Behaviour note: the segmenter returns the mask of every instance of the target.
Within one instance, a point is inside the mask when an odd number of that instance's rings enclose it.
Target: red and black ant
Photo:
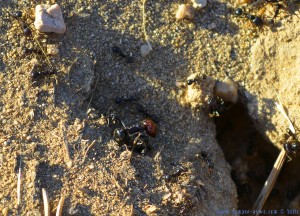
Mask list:
[[[112,116],[110,117],[113,122],[117,122],[120,123],[122,127],[114,129],[113,134],[113,139],[120,145],[126,145],[130,150],[135,151],[140,153],[144,153],[148,150],[151,149],[148,143],[148,136],[155,138],[153,137],[156,137],[157,131],[157,127],[155,123],[150,119],[145,119],[140,122],[140,123],[127,127],[125,125],[119,118],[114,115],[110,115]],[[144,134],[145,131],[146,134]]]

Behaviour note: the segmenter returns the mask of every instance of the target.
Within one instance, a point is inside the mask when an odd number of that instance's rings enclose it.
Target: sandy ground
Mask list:
[[[55,213],[58,202],[62,195],[66,198],[62,215],[217,215],[218,211],[238,209],[237,191],[230,173],[231,169],[216,139],[215,121],[208,116],[208,108],[205,102],[197,107],[191,107],[185,96],[187,87],[177,84],[186,82],[187,77],[194,73],[205,75],[214,80],[221,80],[228,76],[238,84],[242,101],[255,121],[255,126],[272,141],[278,141],[282,137],[269,138],[268,131],[277,127],[274,122],[269,125],[271,113],[263,110],[257,101],[271,101],[277,98],[268,89],[274,75],[270,71],[285,62],[285,51],[276,52],[279,56],[275,61],[264,61],[266,47],[273,47],[272,43],[284,46],[285,41],[293,41],[292,47],[299,45],[299,30],[297,17],[287,10],[283,10],[276,20],[276,25],[259,28],[252,25],[248,19],[234,16],[235,1],[210,1],[207,7],[196,12],[194,20],[175,21],[175,14],[179,1],[166,1],[162,2],[148,1],[145,8],[147,20],[146,27],[153,50],[146,58],[140,56],[140,47],[145,43],[142,25],[142,1],[58,1],[62,8],[68,31],[63,35],[34,33],[25,37],[19,20],[9,15],[20,9],[23,13],[23,21],[33,24],[34,6],[41,1],[31,2],[1,1],[0,35],[0,127],[0,164],[1,168],[0,209],[3,215],[43,215],[42,187],[46,189],[50,198],[51,215]],[[156,138],[148,138],[152,149],[144,155],[126,150],[125,146],[119,146],[112,140],[112,132],[117,126],[103,118],[114,111],[127,126],[149,117],[157,122],[158,134]],[[46,72],[49,66],[40,50],[37,40],[45,50],[48,44],[59,45],[59,55],[48,57],[57,70],[57,74],[42,76],[36,80],[31,77],[33,61],[37,59],[39,66],[34,70]],[[299,73],[298,48],[293,48],[293,57],[280,68],[294,67]],[[112,46],[118,46],[135,59],[131,64],[111,51]],[[215,165],[212,171],[202,159],[195,160],[195,154],[205,150]],[[278,90],[288,83],[297,84],[292,71],[288,77],[282,76],[275,86]],[[20,167],[22,171],[21,204],[17,204],[17,175]],[[182,165],[187,170],[170,182],[165,181],[165,176],[172,173]],[[116,104],[115,99],[120,98],[136,97],[135,101]],[[40,51],[24,53],[25,47]],[[251,12],[258,12],[258,7],[246,8]],[[267,55],[269,59],[276,59],[271,55]],[[296,113],[296,106],[290,111]],[[290,115],[296,120],[296,114]],[[294,101],[291,94],[289,101]],[[289,94],[288,87],[284,93]]]

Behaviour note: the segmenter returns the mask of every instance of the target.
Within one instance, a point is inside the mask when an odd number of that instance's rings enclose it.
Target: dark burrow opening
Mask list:
[[[239,200],[238,207],[241,210],[251,210],[255,201],[257,198],[280,152],[274,145],[265,139],[256,128],[252,120],[248,114],[246,106],[240,102],[231,107],[219,116],[215,118],[217,136],[216,137],[224,153],[227,162],[231,165],[232,169],[231,175],[236,185]],[[298,209],[300,215],[300,175],[299,168],[300,158],[299,156],[289,161],[285,162],[275,185],[263,209],[277,210],[282,209],[288,210],[293,209]]]

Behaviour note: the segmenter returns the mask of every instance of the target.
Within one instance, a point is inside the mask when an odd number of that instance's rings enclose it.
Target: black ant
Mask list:
[[[58,73],[53,69],[49,69],[51,70],[42,71],[44,72],[38,71],[34,71],[31,73],[31,77],[33,80],[37,80],[37,79],[50,75],[54,75]]]
[[[197,79],[188,79],[187,81],[187,85],[191,85],[195,83],[198,83],[199,80]],[[203,81],[207,79],[207,77],[205,74],[201,76],[203,77],[200,78],[201,81]]]
[[[197,82],[197,80],[195,79],[191,79],[187,80],[187,85],[192,85],[192,84]]]
[[[208,156],[207,152],[203,151],[200,151],[200,154],[197,154],[195,155],[195,159],[200,159],[207,164],[209,171],[210,175],[211,174],[214,168],[214,164],[215,165],[213,161],[210,158],[210,156]]]
[[[120,47],[116,46],[113,46],[112,48],[112,52],[117,54],[121,57],[126,59],[127,63],[133,63],[134,61],[134,60],[133,56],[127,54],[122,51]]]
[[[40,71],[34,71],[30,74],[32,79],[35,80],[42,77],[49,75],[57,74],[56,70],[55,70],[44,51],[41,46],[38,40],[34,38],[34,39],[37,43],[40,49],[41,50],[38,50],[30,48],[24,48],[23,54],[30,54],[34,52],[40,54],[44,54],[45,57],[47,61],[47,63],[50,69],[47,70],[42,72]],[[31,27],[23,20],[22,21],[23,15],[22,11],[18,11],[13,14],[12,15],[9,11],[10,16],[11,16],[17,20],[22,23],[23,31],[24,35],[27,36],[31,36],[33,31]]]
[[[164,178],[166,182],[169,182],[173,180],[173,179],[177,179],[183,172],[187,172],[189,170],[186,167],[180,166],[176,168],[172,173],[165,176]]]
[[[23,32],[25,36],[29,36],[32,35],[32,30],[27,23],[26,23],[21,19],[23,16],[23,15],[22,11],[18,11],[13,14],[10,14],[11,16],[21,22],[22,22]]]
[[[295,157],[300,151],[300,143],[297,139],[295,134],[293,134],[290,130],[288,133],[290,137],[293,137],[290,140],[292,141],[287,141],[287,142],[283,144],[284,149],[285,149],[287,155],[289,156],[293,156]]]
[[[128,96],[130,97],[118,97],[115,99],[115,103],[118,104],[120,104],[128,102],[134,102],[138,101],[137,97],[133,96]]]
[[[262,19],[258,16],[252,15],[245,12],[244,11],[242,8],[237,8],[235,12],[235,15],[242,17],[244,17],[251,21],[252,24],[258,27],[264,26],[263,25],[264,23]]]
[[[113,139],[120,145],[126,145],[130,149],[140,153],[145,153],[145,151],[150,149],[150,147],[148,144],[148,137],[149,136],[154,138],[155,137],[156,137],[157,132],[157,128],[155,123],[150,119],[145,119],[138,124],[133,125],[129,127],[126,127],[122,121],[117,117],[115,115],[111,115],[111,118],[113,122],[117,122],[121,123],[122,127],[123,128],[116,128],[113,132]],[[147,135],[143,134],[144,130],[145,131]]]
[[[291,143],[289,142],[284,144],[284,148],[287,154],[290,156],[293,155],[291,156],[296,156],[296,155],[300,150],[300,144],[297,140],[297,142],[293,142]]]

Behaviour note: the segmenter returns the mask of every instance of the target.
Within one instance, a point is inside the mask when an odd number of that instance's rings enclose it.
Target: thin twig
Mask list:
[[[118,182],[115,177],[111,174],[110,173],[110,177],[118,188],[124,193],[124,190],[123,189]]]
[[[20,144],[20,154],[19,169],[18,175],[17,190],[17,204],[20,205],[21,203],[21,186],[22,170],[22,156],[21,158],[22,152],[22,144]]]
[[[88,111],[91,103],[96,89],[99,79],[100,76],[97,76],[97,80],[94,87],[91,97],[88,104],[86,114]]]
[[[281,169],[286,159],[287,155],[286,150],[283,148],[280,153],[266,182],[254,205],[253,209],[255,212],[253,213],[257,216],[259,215],[259,212],[263,207],[267,199],[275,184]],[[292,133],[295,134],[295,129],[291,121],[282,104],[278,94],[276,94],[278,100],[278,104],[276,101],[275,103],[278,109],[284,117],[288,122],[289,124],[289,128]]]
[[[64,145],[66,150],[67,162],[68,167],[71,167],[72,165],[72,160],[70,154],[69,148],[68,146],[68,142],[66,137],[67,137],[66,131],[66,127],[63,123],[62,125],[62,129],[63,137]]]
[[[44,55],[48,64],[48,66],[49,66],[53,69],[54,68],[52,64],[47,56],[47,55],[39,42],[35,36],[34,39],[37,43],[40,49]]]
[[[142,25],[144,37],[144,39],[148,46],[151,51],[152,49],[152,48],[151,44],[149,40],[149,37],[146,30],[146,17],[145,8],[146,0],[141,0],[143,1],[142,8]]]
[[[294,127],[290,119],[286,113],[284,109],[284,108],[281,103],[279,103],[275,102],[276,105],[278,109],[286,119],[287,120],[289,124],[289,128],[294,135],[296,132]]]
[[[146,0],[143,0],[142,9],[142,18],[143,16],[142,24],[143,32],[145,41],[148,41],[148,36],[146,30],[146,21],[145,6]]]
[[[59,201],[56,212],[56,216],[61,216],[62,215],[62,211],[64,203],[65,198],[63,194]]]
[[[254,205],[253,211],[254,209],[256,212],[255,216],[259,215],[259,210],[261,210],[264,205],[266,201],[276,182],[277,178],[284,163],[287,155],[286,154],[285,149],[282,149],[277,159],[269,176],[266,182]]]
[[[68,71],[68,78],[70,82],[70,71],[75,63],[77,62],[78,58],[76,58],[72,63],[71,61],[71,65],[69,67],[70,69]]]
[[[19,206],[21,203],[21,174],[22,176],[21,171],[21,158],[20,160],[20,165],[18,175],[17,191],[17,202]]]
[[[88,147],[84,154],[84,156],[81,163],[83,164],[85,161],[85,159],[89,150],[96,142],[96,140],[94,140]]]
[[[44,206],[44,215],[46,216],[50,216],[50,210],[49,199],[48,194],[45,188],[42,188],[42,194]]]

